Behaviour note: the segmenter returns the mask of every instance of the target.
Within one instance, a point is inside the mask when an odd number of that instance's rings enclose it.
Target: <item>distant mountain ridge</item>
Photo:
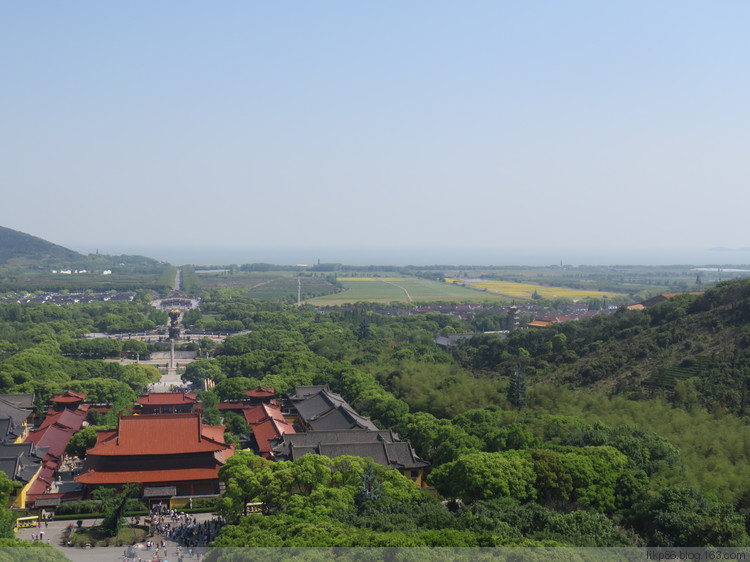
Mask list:
[[[8,228],[0,226],[0,264],[6,264],[12,261],[27,263],[43,263],[64,262],[85,259],[84,255],[61,246],[31,235]]]

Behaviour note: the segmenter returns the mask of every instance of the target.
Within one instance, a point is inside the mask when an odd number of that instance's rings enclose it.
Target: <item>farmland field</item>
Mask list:
[[[573,300],[579,300],[589,297],[593,298],[610,297],[623,297],[620,293],[589,290],[582,290],[563,287],[553,287],[535,284],[493,280],[471,279],[454,279],[446,278],[447,283],[463,285],[481,290],[486,290],[494,294],[517,298],[531,298],[535,291],[541,298],[567,298]]]
[[[394,302],[433,302],[438,301],[468,303],[503,302],[512,299],[530,299],[535,291],[543,298],[556,298],[560,297],[576,300],[587,298],[623,298],[622,293],[600,291],[593,289],[581,289],[511,281],[457,278],[447,278],[445,282],[384,272],[375,273],[340,275],[336,280],[344,290],[340,292],[322,275],[301,277],[302,300],[311,304],[322,306],[361,302],[389,303]],[[252,297],[264,300],[296,299],[298,273],[293,271],[268,271],[264,272],[200,273],[200,282],[204,289],[228,287],[246,289]]]
[[[361,301],[387,303],[394,302],[419,302],[438,301],[471,302],[501,301],[508,300],[499,295],[431,280],[408,277],[339,277],[338,282],[345,288],[343,292],[307,300],[310,304],[323,306],[328,305],[336,305]]]
[[[296,272],[280,271],[273,271],[269,272],[235,272],[231,274],[223,272],[217,274],[201,272],[200,277],[201,286],[205,289],[224,288],[245,289],[251,297],[261,300],[296,300],[298,289],[298,277]],[[299,278],[300,283],[299,287],[303,298],[336,292],[336,288],[322,276],[304,276]]]

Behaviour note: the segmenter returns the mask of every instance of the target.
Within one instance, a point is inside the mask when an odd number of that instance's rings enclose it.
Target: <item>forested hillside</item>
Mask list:
[[[574,387],[599,388],[607,392],[636,398],[663,397],[689,410],[696,406],[719,411],[727,411],[744,416],[750,414],[750,351],[750,280],[723,283],[702,295],[679,295],[645,310],[629,310],[622,308],[611,317],[598,316],[586,321],[557,324],[546,329],[517,331],[505,340],[489,337],[473,338],[457,355],[465,366],[478,371],[504,373],[520,365],[529,380],[546,380]]]
[[[105,291],[109,290],[128,291],[151,289],[165,294],[172,289],[176,269],[168,264],[143,256],[131,255],[81,254],[27,234],[0,227],[0,292],[17,292],[22,296],[28,292],[41,291]]]
[[[0,226],[0,265],[15,259],[21,259],[26,262],[33,263],[63,262],[76,260],[82,258],[81,254],[31,235]]]
[[[505,340],[480,338],[451,354],[433,344],[435,335],[470,327],[441,314],[387,318],[372,314],[364,308],[321,316],[309,309],[272,315],[253,310],[250,302],[234,307],[235,319],[255,332],[227,341],[218,360],[195,363],[187,371],[194,381],[206,375],[219,381],[215,391],[222,400],[236,399],[243,388],[256,384],[287,390],[295,384],[328,384],[382,426],[395,427],[434,468],[429,480],[444,497],[462,500],[451,511],[425,497],[398,500],[391,498],[358,507],[353,501],[357,486],[349,487],[350,503],[323,499],[340,487],[326,470],[319,470],[310,491],[292,502],[285,487],[282,463],[264,467],[266,483],[278,482],[257,496],[275,508],[272,515],[237,518],[239,526],[218,539],[224,545],[257,544],[408,544],[417,545],[538,544],[543,541],[583,545],[660,544],[747,544],[745,512],[749,504],[750,432],[743,420],[721,408],[708,412],[696,402],[689,411],[643,392],[617,397],[617,388],[595,386],[578,392],[560,387],[556,380],[569,377],[564,356],[576,348],[557,335],[564,331],[520,332]],[[676,300],[650,312],[625,312],[581,326],[582,334],[591,329],[602,342],[636,342],[621,319],[635,316],[657,329],[682,302],[695,315],[715,313],[721,324],[731,324],[738,307],[726,302],[731,293],[742,299],[743,283],[731,283],[693,301]],[[510,375],[520,367],[526,381],[525,404],[509,400]],[[503,362],[476,363],[482,345],[501,350]],[[224,293],[217,300],[242,303],[241,295]],[[227,497],[228,514],[242,503]],[[227,483],[234,483],[234,469],[226,473]],[[302,524],[310,533],[294,533]]]

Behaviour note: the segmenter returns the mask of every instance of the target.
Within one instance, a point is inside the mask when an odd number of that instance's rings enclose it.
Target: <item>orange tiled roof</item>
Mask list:
[[[188,414],[152,415],[124,416],[120,417],[117,433],[108,432],[108,437],[101,433],[95,446],[87,451],[87,455],[114,456],[170,455],[177,454],[218,451],[228,447],[223,440],[224,426],[206,426],[201,423],[200,415],[196,413]]]
[[[271,418],[267,418],[255,424],[251,424],[251,428],[259,449],[261,455],[268,458],[273,456],[272,448],[269,440],[279,439],[285,434],[294,434],[296,432],[291,424],[285,421]]]
[[[293,426],[285,420],[280,407],[277,405],[264,403],[259,405],[243,409],[244,417],[251,428],[261,454],[266,457],[272,456],[272,450],[268,440],[280,438],[284,433],[295,433]]]
[[[174,482],[183,481],[210,480],[218,478],[219,466],[215,468],[187,468],[167,470],[99,471],[91,470],[84,473],[75,478],[76,481],[85,484],[119,484],[133,482],[144,483]]]
[[[25,440],[26,443],[32,442],[37,447],[50,447],[45,458],[45,462],[49,458],[60,458],[64,455],[65,449],[68,443],[77,429],[63,426],[59,424],[51,424],[42,429],[30,432],[28,436]]]
[[[53,396],[50,400],[51,402],[62,403],[69,403],[82,402],[87,397],[87,393],[78,393],[68,390],[65,393],[58,395]]]
[[[266,418],[270,418],[285,422],[281,409],[278,405],[272,405],[263,403],[255,406],[247,407],[243,409],[243,414],[248,424],[258,423],[260,421]]]
[[[158,450],[152,451],[150,455],[140,456],[126,456],[104,455],[88,454],[81,474],[74,479],[79,483],[93,485],[122,484],[130,482],[137,482],[147,484],[180,482],[181,481],[217,480],[220,467],[234,454],[234,446],[224,446],[220,451],[191,452],[173,455],[164,455]]]
[[[195,403],[197,400],[197,395],[192,393],[180,392],[168,392],[166,393],[150,393],[146,395],[138,397],[137,403],[143,405],[175,405],[189,403]]]
[[[203,435],[207,438],[215,441],[218,443],[224,443],[224,438],[225,426],[215,426],[203,425],[202,427]]]
[[[275,397],[275,389],[258,386],[257,387],[250,389],[244,391],[247,396],[253,398],[270,398]]]
[[[242,410],[243,408],[247,407],[247,403],[243,402],[220,402],[217,406],[220,411]]]
[[[82,427],[86,414],[86,410],[76,410],[67,409],[57,412],[48,413],[37,431],[39,431],[51,425],[57,424],[61,426],[78,430]]]

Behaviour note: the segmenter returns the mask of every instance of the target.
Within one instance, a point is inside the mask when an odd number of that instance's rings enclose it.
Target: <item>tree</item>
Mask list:
[[[130,483],[120,489],[108,488],[99,488],[92,493],[93,498],[101,501],[102,511],[104,515],[101,525],[102,529],[110,536],[116,536],[122,526],[124,514],[128,505],[128,501],[132,493],[140,488],[140,484]]]
[[[92,427],[87,427],[80,430],[73,435],[67,445],[65,451],[67,455],[81,458],[85,456],[87,450],[95,445],[97,440],[97,431]]]
[[[14,537],[14,528],[16,519],[18,514],[8,509],[3,509],[0,515],[0,539],[10,539]],[[0,470],[0,503],[4,508],[8,503],[9,499],[14,490],[19,484],[9,480],[5,473]]]
[[[71,382],[68,386],[72,391],[86,393],[88,400],[94,403],[106,403],[113,404],[117,402],[122,403],[124,409],[130,407],[136,400],[137,396],[130,386],[124,382],[107,378],[101,378],[98,377],[85,380]]]
[[[244,391],[258,386],[258,380],[244,377],[234,377],[225,380],[216,385],[214,390],[220,401],[235,401],[245,399],[247,396]]]
[[[216,393],[211,391],[203,391],[198,393],[198,397],[201,403],[202,409],[202,415],[204,423],[211,425],[219,425],[221,422],[221,415],[218,407],[219,399]]]
[[[533,468],[536,475],[535,486],[539,503],[547,505],[554,504],[561,501],[567,501],[571,496],[573,489],[572,475],[567,471],[560,456],[553,451],[545,449],[529,449],[526,453],[533,463]]]
[[[440,493],[448,497],[459,498],[466,502],[498,497],[510,497],[520,501],[532,500],[535,495],[534,485],[536,476],[532,462],[518,450],[496,453],[474,452],[461,457],[456,461],[442,465],[432,471],[428,479],[437,488]]]
[[[527,396],[526,387],[526,380],[523,371],[520,367],[516,367],[510,377],[510,384],[508,390],[508,399],[511,404],[520,409],[525,408]]]
[[[571,513],[563,513],[554,515],[551,519],[547,528],[543,533],[543,537],[557,539],[563,542],[580,546],[602,547],[621,546],[629,546],[631,543],[626,535],[617,531],[612,521],[603,514],[585,510],[578,510]]]
[[[363,317],[359,327],[357,331],[357,336],[359,340],[368,340],[372,337],[372,333],[369,320],[367,317]]]
[[[563,333],[559,333],[554,335],[552,339],[551,346],[552,352],[559,355],[563,353],[567,348],[567,336]]]
[[[629,521],[650,546],[717,546],[729,547],[750,545],[750,539],[747,534],[743,517],[734,511],[732,506],[720,502],[713,496],[687,486],[668,486],[652,494],[636,505]]]
[[[252,435],[252,430],[244,417],[233,412],[226,412],[224,418],[226,429],[234,435],[238,435],[242,434],[247,435]]]
[[[382,485],[378,480],[372,465],[369,465],[365,471],[361,478],[362,485],[360,491],[354,499],[358,508],[361,508],[367,502],[373,502],[383,497]]]
[[[122,351],[128,352],[128,357],[135,359],[138,358],[142,360],[148,358],[149,354],[149,349],[148,344],[142,341],[131,339],[132,340],[127,340],[122,343]]]
[[[193,362],[187,365],[185,372],[181,377],[183,381],[197,387],[202,387],[206,379],[212,380],[216,383],[220,382],[226,378],[222,371],[220,364],[214,360],[202,360]]]
[[[272,462],[257,456],[248,450],[242,450],[235,453],[220,470],[219,477],[225,484],[226,491],[220,505],[219,510],[231,521],[236,521],[240,515],[247,514],[247,503],[260,501],[265,503],[269,483],[272,479]]]
[[[483,443],[481,439],[468,433],[461,427],[452,423],[448,420],[437,418],[431,414],[424,412],[418,412],[413,414],[409,414],[398,424],[394,428],[402,437],[409,440],[422,458],[434,464],[438,465],[456,460],[460,455],[482,448]]]
[[[200,309],[197,308],[186,311],[183,316],[183,324],[186,326],[193,326],[202,321],[203,320],[203,316]]]
[[[121,380],[133,389],[137,393],[146,393],[149,383],[160,381],[161,376],[158,369],[150,365],[142,365],[130,364],[122,367],[121,372]]]
[[[584,505],[592,507],[600,511],[613,512],[615,505],[617,480],[625,470],[628,464],[628,458],[618,450],[610,446],[569,448],[558,454],[565,468],[572,478],[573,488],[571,499]]]

